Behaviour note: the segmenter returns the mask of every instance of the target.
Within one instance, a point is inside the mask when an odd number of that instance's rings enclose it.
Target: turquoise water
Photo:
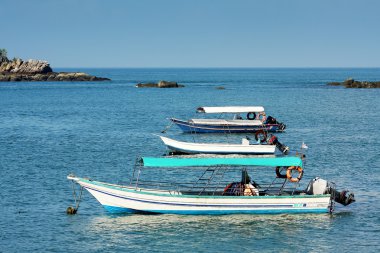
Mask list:
[[[380,89],[349,89],[325,86],[326,82],[343,80],[350,77],[360,80],[380,80],[380,69],[83,69],[92,74],[109,77],[114,81],[99,83],[0,83],[0,129],[1,231],[0,252],[45,251],[68,252],[102,252],[106,251],[127,252],[223,252],[233,250],[265,252],[281,251],[290,252],[342,252],[347,251],[378,252],[380,248],[379,238],[380,230],[380,123],[379,119],[380,101]],[[169,124],[168,117],[189,118],[194,116],[195,107],[208,105],[263,105],[268,113],[287,124],[287,133],[277,134],[280,140],[294,150],[298,149],[303,141],[309,146],[303,186],[313,177],[318,176],[335,182],[339,188],[346,188],[355,192],[357,202],[347,207],[337,206],[335,214],[273,215],[188,216],[166,215],[110,215],[86,192],[78,214],[74,216],[66,215],[65,210],[73,201],[70,185],[66,178],[70,172],[104,181],[115,182],[127,178],[137,155],[158,156],[165,152],[165,148],[153,133],[157,134]],[[181,89],[138,89],[133,86],[139,82],[162,80],[177,81],[187,86]],[[240,141],[242,136],[197,135],[197,141]],[[193,136],[183,134],[174,125],[166,135],[183,140],[192,140]],[[217,90],[216,86],[224,86],[226,90]]]

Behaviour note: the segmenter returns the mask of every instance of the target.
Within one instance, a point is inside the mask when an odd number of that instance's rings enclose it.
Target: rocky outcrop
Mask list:
[[[139,83],[135,85],[137,86],[135,87],[140,88],[158,88],[158,84],[156,83]]]
[[[50,73],[40,74],[24,74],[6,73],[0,74],[0,82],[5,82],[28,81],[82,81],[104,81],[109,80],[111,79],[99,77],[89,75],[85,73],[77,72],[72,73],[68,72],[48,72]]]
[[[335,86],[343,86],[347,88],[380,88],[380,81],[376,82],[362,81],[357,81],[351,78],[349,79],[348,79],[343,82],[331,82],[326,85]]]
[[[8,61],[3,62],[0,66],[0,72],[16,73],[23,74],[44,74],[49,73],[53,71],[48,62],[46,61],[36,60],[32,60],[24,61],[20,59],[16,59],[12,61]]]
[[[7,59],[0,62],[0,82],[29,81],[103,81],[111,79],[93,76],[88,74],[80,72],[54,72],[47,61],[36,60],[32,60],[24,61],[21,59],[15,59],[11,61]]]
[[[157,82],[159,83],[138,83],[136,86],[136,87],[141,88],[177,88],[184,87],[184,85],[178,84],[177,82],[161,81]]]

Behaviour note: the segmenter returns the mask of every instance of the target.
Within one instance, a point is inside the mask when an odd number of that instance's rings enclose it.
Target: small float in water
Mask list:
[[[257,132],[255,136],[257,141],[258,142],[251,143],[248,137],[243,138],[241,144],[215,143],[203,143],[185,142],[172,139],[167,137],[159,136],[163,142],[171,152],[173,154],[247,154],[254,154],[258,155],[263,154],[274,154],[277,146],[280,151],[287,155],[289,148],[281,143],[277,140],[277,137],[273,136],[266,142],[266,135],[264,131],[263,134],[265,134],[265,138],[261,141],[258,136],[259,136],[260,132]]]
[[[266,214],[291,213],[327,213],[333,211],[335,202],[346,206],[355,201],[354,194],[347,191],[337,191],[334,184],[325,180],[317,178],[311,180],[306,189],[299,189],[299,184],[304,172],[302,159],[298,157],[224,157],[200,158],[160,158],[144,157],[137,160],[130,181],[125,184],[115,184],[102,182],[70,175],[66,177],[75,184],[80,184],[80,192],[84,188],[94,196],[107,211],[114,213],[149,213],[172,214]],[[276,172],[275,178],[260,176],[252,171],[269,171]],[[294,171],[299,172],[297,177],[293,176]],[[156,180],[159,176],[162,180]]]
[[[250,133],[260,130],[264,130],[270,132],[284,132],[286,125],[277,121],[274,117],[270,116],[266,117],[264,107],[260,106],[230,106],[228,107],[200,107],[195,111],[198,113],[213,114],[219,114],[220,116],[218,119],[196,119],[182,120],[174,118],[169,119],[176,125],[181,128],[183,132],[196,133]],[[233,116],[228,119],[223,119],[220,117],[226,114]]]

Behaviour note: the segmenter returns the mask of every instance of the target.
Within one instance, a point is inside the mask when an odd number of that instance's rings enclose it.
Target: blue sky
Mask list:
[[[48,60],[53,67],[380,67],[380,1],[374,0],[219,0],[119,0],[0,0],[0,14],[1,26],[0,48],[6,48],[10,57],[32,58]]]

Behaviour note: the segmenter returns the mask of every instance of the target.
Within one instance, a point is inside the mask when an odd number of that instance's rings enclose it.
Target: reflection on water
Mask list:
[[[91,218],[86,226],[86,233],[95,235],[98,234],[107,234],[107,242],[114,244],[120,244],[127,245],[129,240],[132,244],[127,246],[136,250],[143,246],[136,243],[148,243],[149,247],[159,247],[159,245],[174,245],[165,249],[169,252],[176,252],[179,246],[186,252],[193,249],[202,248],[209,243],[211,248],[207,249],[214,252],[221,252],[239,245],[249,249],[264,247],[268,248],[268,241],[284,238],[289,238],[289,245],[273,245],[272,251],[274,248],[281,249],[285,247],[291,246],[292,250],[304,250],[308,248],[299,244],[293,244],[294,240],[298,241],[303,238],[307,238],[307,234],[305,234],[308,230],[313,231],[314,237],[319,234],[320,238],[324,238],[324,233],[332,229],[331,228],[334,217],[328,214],[282,215],[231,215],[211,216],[151,215],[104,215]],[[322,240],[319,244],[320,247],[327,249],[332,246]]]
[[[239,227],[252,226],[252,228],[263,228],[268,225],[276,227],[276,231],[286,231],[290,226],[296,228],[297,224],[301,224],[307,221],[313,224],[313,227],[324,228],[328,228],[333,217],[329,214],[309,214],[295,215],[291,214],[271,215],[218,215],[214,216],[206,215],[148,215],[138,214],[122,215],[109,214],[98,217],[94,217],[91,221],[91,226],[95,229],[112,229],[113,231],[133,227],[137,225],[154,230],[164,225],[174,227],[178,226],[194,228],[201,228],[205,226],[211,227],[214,225],[218,226],[222,225],[228,227]]]

